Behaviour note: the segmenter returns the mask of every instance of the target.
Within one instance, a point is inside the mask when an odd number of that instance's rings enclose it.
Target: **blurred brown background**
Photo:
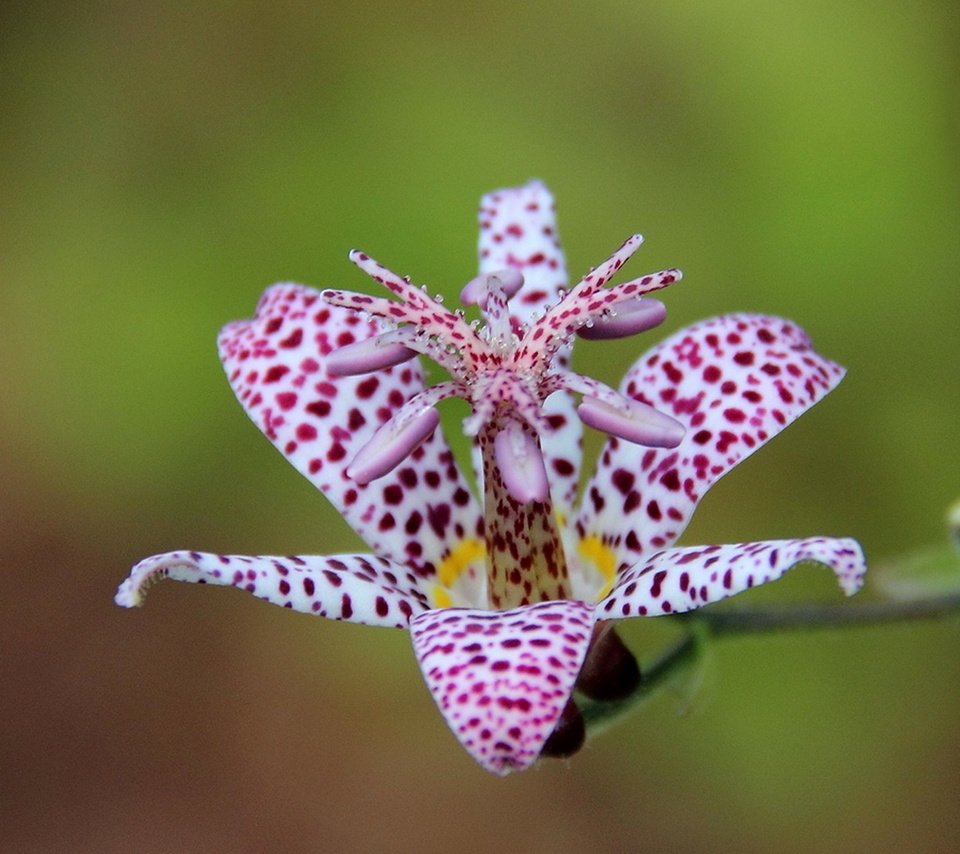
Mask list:
[[[936,852],[960,849],[960,664],[957,621],[718,643],[700,690],[663,697],[575,757],[499,781],[472,764],[433,708],[404,633],[329,623],[267,607],[236,592],[166,584],[132,614],[112,605],[113,590],[136,558],[181,546],[242,553],[330,552],[358,547],[345,525],[247,422],[224,381],[212,344],[220,324],[251,313],[262,288],[279,279],[363,288],[344,254],[356,245],[451,296],[474,273],[476,204],[482,191],[540,176],[555,190],[572,275],[582,274],[636,229],[648,236],[632,271],[680,265],[687,279],[669,293],[667,331],[717,312],[745,309],[792,316],[851,373],[837,392],[714,490],[684,540],[693,544],[823,533],[857,535],[875,562],[942,540],[942,510],[960,493],[957,105],[957,8],[950,2],[677,3],[334,3],[5,3],[0,31],[0,273],[2,280],[0,451],[0,643],[0,846],[6,851],[156,852],[370,850]],[[803,568],[753,601],[838,599],[826,573]],[[580,365],[614,384],[638,352],[635,340],[582,352]],[[624,634],[643,659],[653,657],[672,627],[634,620]]]

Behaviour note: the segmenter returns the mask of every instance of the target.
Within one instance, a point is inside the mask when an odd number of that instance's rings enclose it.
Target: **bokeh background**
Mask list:
[[[668,693],[568,762],[552,762],[502,781],[486,775],[456,745],[423,686],[405,633],[324,622],[266,606],[231,590],[161,585],[141,612],[113,607],[113,589],[138,557],[182,546],[241,553],[325,552],[357,548],[352,533],[246,420],[224,381],[212,344],[220,324],[250,314],[263,287],[278,280],[365,288],[344,254],[355,245],[450,296],[474,273],[476,204],[483,191],[540,176],[554,189],[572,275],[582,274],[636,229],[648,236],[633,272],[680,265],[687,278],[668,294],[668,331],[714,313],[742,309],[787,315],[809,329],[819,349],[850,368],[839,390],[712,491],[687,534],[689,544],[824,533],[858,536],[875,565],[943,540],[943,510],[960,492],[960,395],[957,17],[954,2],[872,0],[531,3],[485,2],[48,2],[4,3],[0,33],[0,383],[0,589],[0,842],[4,851],[616,851],[941,852],[960,848],[960,626],[956,621],[722,641],[714,648],[700,688]],[[752,596],[755,603],[839,599],[828,573],[809,567]],[[580,352],[578,364],[614,384],[638,352],[634,339]],[[673,636],[669,623],[633,621],[623,633],[645,661]]]

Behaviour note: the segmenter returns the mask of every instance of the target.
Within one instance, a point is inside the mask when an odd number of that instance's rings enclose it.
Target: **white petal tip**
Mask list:
[[[142,593],[132,584],[129,578],[121,584],[116,593],[114,599],[115,604],[121,607],[128,608],[132,608],[141,606],[144,600]]]

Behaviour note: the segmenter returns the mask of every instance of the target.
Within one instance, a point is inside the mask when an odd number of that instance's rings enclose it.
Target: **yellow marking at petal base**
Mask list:
[[[433,607],[438,608],[447,608],[452,607],[452,599],[449,592],[445,588],[440,585],[434,585],[431,597]]]
[[[605,582],[596,599],[601,599],[609,593],[613,586],[615,580],[616,558],[613,550],[604,544],[600,536],[592,534],[581,539],[577,547],[579,555],[592,563],[604,578]]]
[[[441,561],[437,574],[440,583],[446,587],[451,587],[472,562],[485,559],[486,549],[483,542],[475,538],[468,538],[459,543],[446,558]]]

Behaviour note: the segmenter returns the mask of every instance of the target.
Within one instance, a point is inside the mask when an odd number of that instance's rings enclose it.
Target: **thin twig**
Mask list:
[[[835,605],[807,605],[794,607],[703,610],[677,615],[674,619],[687,625],[689,632],[655,662],[643,668],[640,684],[630,696],[622,700],[609,702],[597,701],[582,697],[577,700],[589,734],[593,736],[655,695],[683,670],[684,666],[694,661],[708,638],[744,634],[804,629],[858,627],[910,620],[936,618],[960,613],[960,592],[908,602],[870,602]]]
[[[621,700],[606,702],[582,697],[578,699],[580,711],[588,730],[591,735],[597,734],[632,709],[653,696],[681,671],[682,666],[695,658],[701,642],[702,629],[685,635],[655,662],[642,668],[640,684],[630,696]]]
[[[942,596],[903,602],[862,602],[837,605],[810,605],[770,608],[704,609],[677,616],[681,620],[695,621],[706,625],[714,635],[805,629],[855,627],[909,620],[938,618],[960,611],[960,592]]]

